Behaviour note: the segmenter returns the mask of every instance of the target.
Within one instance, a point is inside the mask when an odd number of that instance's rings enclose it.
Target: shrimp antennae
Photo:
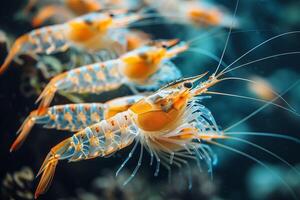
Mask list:
[[[300,116],[298,113],[283,106],[275,103],[271,101],[272,102],[258,98],[251,97],[247,96],[239,95],[235,94],[227,93],[212,91],[208,91],[205,93],[210,94],[226,96],[234,97],[239,98],[250,100],[256,101],[260,102],[269,103],[274,106],[278,107],[282,109],[290,112],[296,115]]]
[[[228,35],[226,39],[225,45],[222,53],[220,61],[214,73],[215,75],[218,72],[219,68],[224,57],[225,53],[227,49],[228,44],[231,34],[233,28],[234,20],[232,20],[231,25],[229,30]],[[237,0],[236,7],[235,5],[234,18],[236,15],[239,3],[239,0]]]
[[[217,62],[221,61],[220,60],[220,58],[212,53],[209,52],[201,49],[191,48],[187,48],[189,49],[185,51],[188,52],[194,52],[208,57]],[[228,65],[223,61],[222,60],[221,64],[224,68],[225,67]]]
[[[295,142],[295,143],[300,144],[300,139],[290,136],[281,134],[277,134],[261,132],[226,132],[226,135],[248,135],[268,137],[277,138],[283,139]]]
[[[203,34],[197,37],[190,39],[192,40],[187,41],[189,44],[194,43],[197,41],[207,38],[221,36],[227,34],[225,33],[221,33],[220,34],[219,29],[215,28],[217,29],[212,29],[211,33],[206,32]],[[250,29],[248,30],[233,31],[232,30],[231,35],[242,33],[259,32],[269,32],[272,30],[264,29]]]
[[[227,77],[229,78],[224,78],[221,80],[236,80],[243,81],[253,84],[258,84],[257,82],[250,79],[243,78],[237,77]],[[269,88],[267,89],[273,93],[271,94],[273,94],[279,98],[284,101],[284,102],[289,108],[295,112],[297,111],[281,96],[275,91],[271,88]]]
[[[283,97],[276,92],[270,88],[269,89],[273,94],[279,98],[284,101],[284,103],[290,108],[287,108],[278,104],[272,103],[272,105],[274,105],[284,109],[298,116],[300,115]],[[227,96],[232,96],[237,97],[250,99],[265,102],[269,102],[269,101],[257,98],[250,97],[238,95],[232,94],[222,93],[213,91],[209,91],[205,93],[207,93],[214,94],[212,93]],[[237,77],[227,77],[229,78],[225,78],[218,80],[221,81],[232,80],[236,80],[248,82],[253,84],[257,84],[258,83],[250,79],[241,78]]]
[[[274,58],[283,56],[292,55],[300,54],[300,51],[291,51],[293,52],[288,52],[277,54],[272,55],[258,59],[251,61],[235,67],[228,70],[223,73],[223,75],[230,72],[245,66],[255,63],[266,60]]]
[[[241,80],[249,82],[249,81],[254,83],[256,82],[248,79],[236,77],[232,77],[220,79],[217,79],[221,76],[222,76],[230,71],[240,68],[240,67],[248,65],[265,60],[280,56],[292,55],[296,54],[300,54],[300,51],[295,51],[293,52],[289,52],[273,55],[266,57],[262,58],[252,61],[249,62],[236,67],[231,70],[224,71],[224,70],[217,75],[211,77],[218,81],[219,82],[226,80],[234,79],[235,80]],[[299,115],[293,107],[282,97],[280,95],[278,96],[276,92],[272,90],[272,94],[273,93],[279,98],[283,100],[291,110],[293,110],[292,112],[298,116],[300,116]],[[299,32],[300,34],[300,31]]]
[[[285,186],[293,197],[293,199],[297,200],[298,199],[295,193],[291,188],[287,182],[283,180],[283,178],[271,169],[268,165],[251,155],[236,149],[231,147],[230,146],[221,144],[217,142],[213,141],[209,140],[211,141],[206,141],[206,142],[214,145],[225,149],[236,153],[246,157],[250,159],[259,164],[266,169],[273,175],[277,177],[280,182]]]
[[[251,49],[249,50],[238,58],[224,69],[218,74],[218,77],[222,75],[224,75],[224,72],[225,74],[227,69],[228,69],[237,62],[258,48],[267,43],[276,39],[287,35],[298,34],[300,33],[300,31],[290,31],[292,32],[288,32],[277,35],[270,38],[262,42]]]
[[[275,101],[280,97],[276,96],[278,97],[276,97],[272,100],[268,102],[264,105],[261,107],[257,109],[253,112],[237,122],[230,126],[224,130],[226,132],[231,129],[246,121],[261,111],[268,106],[273,102]],[[297,85],[300,83],[300,79],[298,80],[288,88],[280,95],[279,96],[282,96],[291,90]]]

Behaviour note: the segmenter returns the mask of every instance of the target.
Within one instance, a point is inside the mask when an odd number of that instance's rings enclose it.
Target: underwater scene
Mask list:
[[[0,11],[0,127],[1,133],[0,200],[28,200],[32,199],[59,200],[239,200],[296,200],[300,198],[300,0],[2,0]]]

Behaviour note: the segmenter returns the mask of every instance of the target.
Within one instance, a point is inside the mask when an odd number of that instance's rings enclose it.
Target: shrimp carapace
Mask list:
[[[139,49],[134,50],[130,53],[125,54],[120,58],[124,64],[123,65],[122,70],[124,74],[127,78],[136,82],[143,82],[156,72],[159,68],[163,60],[169,59],[174,57],[178,54],[188,49],[188,45],[181,45],[181,43],[177,45],[178,41],[177,39],[173,39],[175,40],[158,41]]]
[[[182,114],[186,107],[189,100],[193,95],[193,83],[197,81],[206,75],[206,73],[192,78],[182,80],[174,83],[143,99],[138,102],[128,109],[136,115],[135,119],[139,127],[143,130],[150,132],[158,132],[167,130],[171,129],[175,126],[177,126],[178,118],[182,116]]]

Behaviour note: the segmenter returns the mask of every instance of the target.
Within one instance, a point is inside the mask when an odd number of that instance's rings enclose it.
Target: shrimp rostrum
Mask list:
[[[174,46],[171,46],[178,41],[176,40],[171,40],[167,41],[160,41],[154,45],[142,47],[127,53],[117,59],[93,64],[77,68],[58,75],[52,78],[52,79],[41,94],[37,101],[41,101],[39,108],[41,110],[48,107],[57,91],[63,91],[69,93],[100,93],[116,89],[123,85],[128,85],[134,92],[135,88],[146,89],[157,89],[166,83],[170,82],[177,79],[181,76],[181,73],[169,59],[175,56],[179,53],[186,50],[188,46],[179,44]]]
[[[10,151],[14,151],[20,147],[27,137],[29,133],[35,124],[43,125],[44,128],[51,129],[61,130],[74,132],[79,131],[90,125],[109,118],[115,115],[120,112],[127,110],[131,106],[143,97],[143,95],[139,95],[127,96],[114,99],[108,101],[104,103],[90,103],[70,104],[54,106],[46,109],[40,112],[37,110],[32,111],[28,117],[24,121],[18,132],[18,136],[12,145]]]
[[[131,144],[135,139],[143,145],[160,160],[160,158],[165,165],[163,153],[164,154],[170,151],[179,152],[187,148],[198,148],[197,144],[192,141],[196,138],[199,139],[202,134],[204,138],[220,137],[216,124],[208,109],[198,103],[199,98],[195,97],[196,92],[203,91],[197,87],[193,87],[193,83],[201,78],[204,75],[176,82],[163,88],[151,95],[142,99],[131,106],[128,110],[119,113],[109,119],[103,120],[84,129],[78,132],[71,137],[66,139],[51,149],[38,174],[42,174],[41,180],[37,188],[35,196],[37,197],[47,189],[52,179],[57,163],[61,160],[77,161],[89,159],[97,157],[104,157],[117,151]],[[175,155],[174,162],[178,162]],[[216,134],[208,134],[207,132]]]
[[[9,53],[0,69],[0,74],[2,74],[9,66],[13,59],[22,54],[28,54],[29,51],[31,55],[44,54],[51,54],[65,51],[71,47],[81,48],[87,51],[93,52],[103,50],[110,50],[116,52],[123,52],[123,45],[122,41],[119,41],[120,38],[115,29],[125,28],[129,24],[138,20],[141,19],[141,14],[127,13],[121,10],[117,10],[115,11],[111,11],[92,13],[73,19],[65,23],[43,27],[32,31],[19,37],[14,43]]]

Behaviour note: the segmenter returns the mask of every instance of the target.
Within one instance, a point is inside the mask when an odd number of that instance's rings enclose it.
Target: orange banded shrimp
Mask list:
[[[55,76],[52,79],[41,94],[37,101],[37,102],[41,101],[39,108],[40,111],[49,106],[56,92],[61,90],[62,91],[70,93],[100,93],[116,89],[122,85],[126,85],[135,92],[136,88],[150,90],[159,88],[162,85],[177,79],[181,76],[180,71],[168,60],[179,53],[186,50],[188,46],[180,44],[173,46],[179,40],[170,40],[168,41],[158,41],[153,44],[142,47],[122,55],[119,59],[111,60],[80,67]]]
[[[141,146],[140,154],[137,165],[130,177],[124,182],[124,186],[134,177],[142,163],[143,151],[144,146],[157,161],[155,175],[158,175],[160,163],[169,169],[172,164],[179,167],[183,165],[189,166],[186,159],[190,158],[195,159],[199,162],[204,160],[211,170],[212,165],[217,161],[216,156],[206,143],[215,144],[212,140],[219,139],[230,139],[235,137],[228,136],[223,131],[219,130],[218,126],[211,112],[203,105],[199,102],[205,97],[199,96],[206,93],[213,86],[220,81],[212,77],[203,82],[199,82],[207,73],[198,76],[176,81],[162,88],[153,94],[143,98],[133,105],[127,110],[116,115],[110,118],[99,122],[80,131],[71,137],[66,139],[51,149],[40,170],[38,175],[42,174],[41,179],[36,191],[35,196],[36,197],[45,192],[53,178],[57,163],[61,160],[77,161],[100,157],[104,157],[129,145],[135,140],[137,140],[128,157],[117,171],[116,176],[131,157],[139,142]]]
[[[21,54],[31,54],[35,55],[40,54],[51,54],[59,52],[63,52],[72,47],[82,48],[90,52],[102,50],[110,50],[115,52],[124,53],[124,48],[121,41],[119,41],[119,34],[114,34],[118,32],[113,30],[125,28],[129,24],[142,18],[141,14],[125,13],[121,10],[95,13],[88,14],[74,19],[62,24],[43,27],[32,31],[19,37],[14,43],[9,53],[0,69],[0,75],[7,69],[14,58]],[[126,41],[122,42],[126,44]]]
[[[53,178],[55,169],[58,161],[67,159],[70,161],[76,161],[90,159],[97,157],[104,157],[129,145],[137,138],[144,134],[150,137],[152,137],[160,132],[157,131],[167,130],[177,125],[181,119],[180,115],[184,112],[187,102],[186,98],[188,94],[187,88],[190,89],[190,82],[185,81],[175,84],[178,86],[169,86],[143,99],[136,103],[126,111],[119,113],[112,117],[106,120],[103,120],[80,131],[71,137],[66,139],[52,149],[48,155],[38,174],[38,175],[42,174],[41,180],[37,188],[35,196],[37,198],[40,194],[44,193]],[[150,117],[152,119],[156,118],[161,119],[158,126],[151,122],[154,127],[149,124]],[[172,100],[176,101],[173,108],[168,105]],[[160,98],[167,100],[163,106],[163,102],[156,102]],[[172,91],[177,93],[172,95]],[[141,159],[139,159],[139,164],[141,164]],[[170,96],[170,99],[164,98]],[[143,151],[141,147],[141,156]],[[145,140],[141,138],[141,142]],[[185,114],[190,113],[190,110]],[[154,100],[156,103],[152,104]]]
[[[36,110],[32,111],[28,117],[27,117],[18,131],[18,136],[12,145],[10,151],[14,151],[18,149],[23,143],[27,137],[29,133],[35,124],[43,125],[44,128],[62,130],[74,132],[79,131],[84,128],[88,126],[98,122],[112,117],[118,113],[126,110],[132,105],[142,98],[144,95],[136,95],[132,96],[121,97],[111,100],[104,103],[90,103],[70,104],[54,106],[44,110],[40,113]]]

